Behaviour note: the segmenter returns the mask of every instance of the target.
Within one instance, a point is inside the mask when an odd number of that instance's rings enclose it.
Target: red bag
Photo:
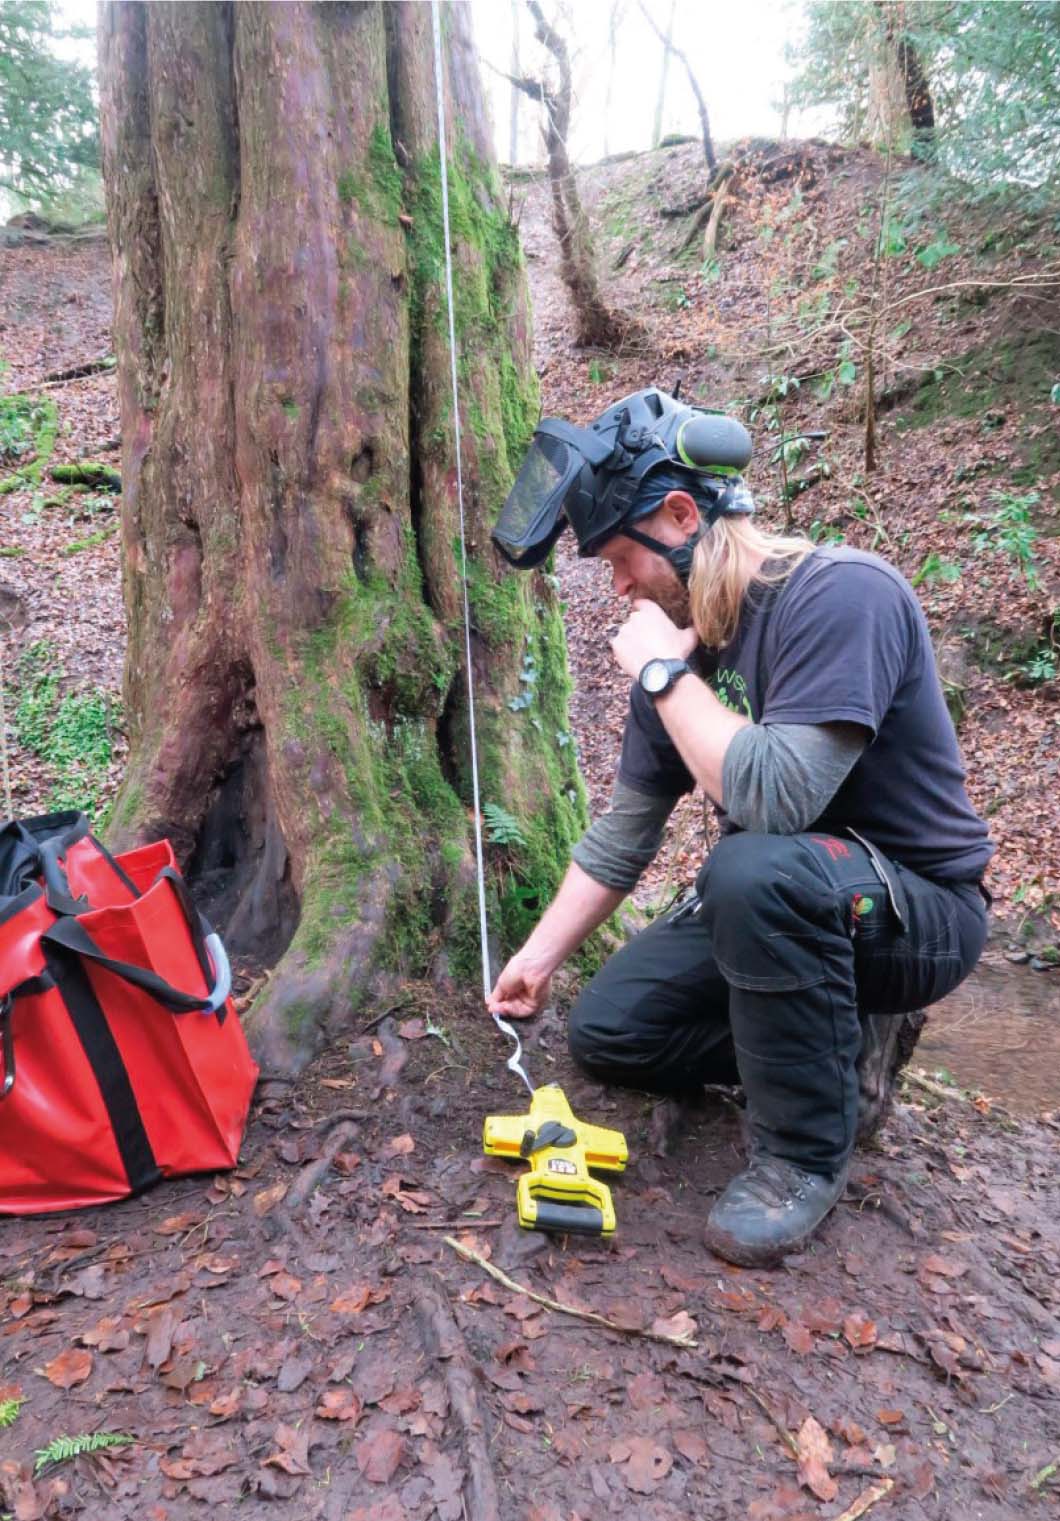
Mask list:
[[[0,832],[0,1045],[3,1079],[0,1089],[0,1212],[27,1214],[77,1207],[125,1197],[162,1178],[235,1166],[257,1073],[229,995],[230,973],[221,942],[195,909],[166,840],[112,858],[89,834],[85,816],[68,813],[6,825]]]

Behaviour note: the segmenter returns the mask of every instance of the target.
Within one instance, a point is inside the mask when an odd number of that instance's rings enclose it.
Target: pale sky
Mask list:
[[[714,139],[722,143],[745,135],[779,136],[781,124],[780,104],[791,69],[784,57],[785,45],[796,39],[804,25],[801,0],[643,0],[664,31],[673,5],[673,41],[687,53],[707,102]],[[571,46],[575,94],[570,147],[576,162],[591,162],[606,153],[650,148],[663,49],[641,12],[640,0],[545,0],[545,15],[556,18]],[[511,87],[494,70],[510,71],[514,19],[518,17],[521,71],[536,74],[542,69],[543,52],[533,35],[533,22],[523,0],[468,0],[495,127],[495,151],[502,162],[509,159]],[[671,56],[661,131],[699,134],[698,114],[683,65]],[[539,106],[523,96],[520,111],[520,162],[540,162]],[[95,26],[96,0],[59,0],[58,11],[65,21]],[[823,113],[792,113],[788,132],[799,137],[826,130]],[[609,37],[612,13],[618,14],[610,112],[605,123],[605,106],[611,69]],[[62,43],[57,50],[95,65],[93,43]]]
[[[645,0],[645,5],[663,31],[674,3],[673,41],[689,58],[706,102],[716,142],[751,135],[779,137],[784,82],[792,72],[784,57],[785,44],[794,40],[802,29],[802,6],[795,0],[660,0]],[[545,0],[545,15],[566,15],[559,25],[571,44],[575,96],[570,147],[577,162],[590,162],[605,153],[650,148],[663,49],[635,0],[620,0],[611,109],[605,132],[604,112],[610,67],[610,22],[614,0]],[[521,0],[471,0],[476,41],[483,64],[483,81],[491,100],[498,158],[508,161],[510,86],[487,66],[511,73],[513,14],[519,18],[521,72],[538,74],[543,53],[533,34],[533,20]],[[683,65],[671,55],[661,131],[699,134],[698,113]],[[540,108],[525,96],[521,108],[520,161],[538,161],[542,156],[536,118]],[[788,132],[796,137],[822,131],[820,114],[792,113]]]

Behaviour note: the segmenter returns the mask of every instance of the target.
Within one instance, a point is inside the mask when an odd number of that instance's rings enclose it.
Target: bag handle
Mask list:
[[[208,984],[212,982],[211,992],[205,996],[181,991],[150,970],[110,957],[98,947],[82,924],[76,919],[62,918],[40,935],[41,943],[75,954],[98,965],[148,994],[172,1013],[180,1014],[197,1011],[217,1014],[219,1024],[226,1018],[225,1004],[231,991],[231,970],[221,940],[195,908],[183,879],[169,867],[158,873],[169,881],[185,914],[197,956]]]

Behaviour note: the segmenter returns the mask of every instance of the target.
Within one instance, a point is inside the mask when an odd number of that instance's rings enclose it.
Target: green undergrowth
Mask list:
[[[53,452],[58,428],[58,412],[55,402],[49,398],[37,398],[19,393],[0,396],[0,467],[13,468],[13,473],[0,477],[0,495],[37,486]]]
[[[108,771],[113,755],[113,738],[120,721],[120,707],[113,695],[97,690],[66,690],[67,679],[53,647],[45,640],[28,647],[19,661],[18,685],[13,704],[13,722],[17,744],[44,763],[52,777],[46,805],[51,810],[77,808],[95,816],[106,789]]]
[[[1060,467],[1060,427],[1033,429],[1027,424],[1056,417],[1050,403],[1051,389],[1060,373],[1060,333],[1046,330],[1012,336],[972,349],[934,372],[896,417],[899,430],[933,425],[949,417],[976,418],[986,439],[1008,420],[1018,420],[1018,463],[1008,459],[995,461],[990,471],[996,478],[1002,475],[1015,486],[1031,486]]]

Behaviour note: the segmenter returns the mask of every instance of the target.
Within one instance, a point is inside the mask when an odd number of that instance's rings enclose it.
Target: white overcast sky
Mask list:
[[[688,56],[708,107],[713,137],[722,142],[749,135],[779,137],[784,83],[793,73],[784,56],[786,44],[795,40],[802,28],[802,7],[797,0],[675,0],[673,40]],[[610,120],[604,121],[610,60],[609,37],[612,0],[567,0],[562,8],[546,0],[545,15],[561,15],[560,28],[572,41],[576,103],[572,119],[571,150],[578,162],[592,161],[607,152],[647,149],[651,144],[663,48],[635,0],[620,0]],[[487,66],[510,73],[514,19],[518,15],[521,66],[524,73],[538,73],[543,53],[533,34],[532,18],[521,0],[470,0],[485,86],[491,98],[498,158],[508,160],[510,86]],[[671,55],[662,123],[662,132],[699,133],[698,113],[683,65]],[[529,161],[542,157],[535,104],[525,97],[521,111],[520,158]],[[822,130],[822,119],[816,114],[792,116],[788,131],[797,137]],[[646,7],[664,31],[673,0],[645,0]]]
[[[663,29],[674,5],[673,42],[688,54],[706,99],[715,141],[724,142],[748,135],[779,136],[784,83],[793,71],[785,59],[785,45],[797,38],[804,22],[801,0],[643,0]],[[609,70],[609,29],[614,0],[545,0],[545,15],[556,18],[570,42],[574,67],[575,97],[570,147],[577,162],[589,162],[607,153],[650,147],[663,49],[641,11],[639,0],[618,0],[619,19],[610,115],[604,122]],[[509,159],[510,86],[494,70],[510,71],[514,22],[518,16],[521,68],[526,73],[539,73],[545,56],[533,35],[532,19],[522,0],[466,0],[472,7],[474,31],[495,127],[495,147],[499,160]],[[698,114],[683,66],[671,56],[661,131],[699,134]],[[520,162],[539,162],[542,156],[537,105],[524,97],[521,104]],[[95,26],[96,0],[59,0],[58,11],[65,20]],[[820,113],[792,115],[788,129],[794,137],[822,131],[826,123]],[[60,44],[60,50],[95,64],[92,42]]]

